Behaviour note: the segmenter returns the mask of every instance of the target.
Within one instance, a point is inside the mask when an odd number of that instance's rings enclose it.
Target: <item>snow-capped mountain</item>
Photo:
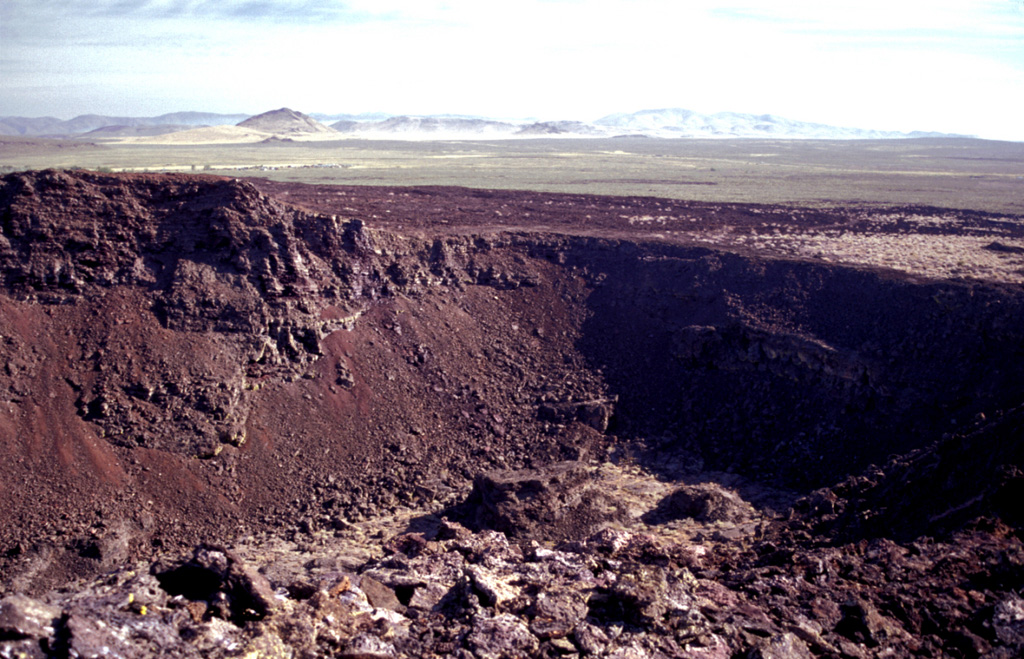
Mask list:
[[[436,139],[447,137],[497,137],[510,136],[518,130],[519,126],[513,123],[474,117],[446,116],[414,116],[402,115],[376,121],[354,121],[350,119],[344,119],[331,125],[332,129],[366,138],[376,137],[397,138],[418,136]]]
[[[760,115],[726,112],[707,115],[684,109],[672,108],[609,115],[593,122],[565,120],[557,121],[501,121],[478,117],[442,116],[396,116],[380,120],[361,121],[347,118],[330,125],[334,129],[346,134],[367,138],[410,139],[448,139],[558,137],[611,137],[627,135],[667,138],[766,138],[789,139],[882,139],[949,136],[944,134],[919,132],[911,133],[831,126],[824,124],[797,121],[766,114]]]
[[[672,108],[609,115],[595,121],[595,125],[613,133],[622,134],[640,134],[655,137],[720,137],[767,138],[826,139],[881,139],[948,136],[944,134],[919,132],[911,133],[831,126],[824,124],[796,121],[768,114],[757,115],[731,112],[721,112],[707,115],[684,109]]]

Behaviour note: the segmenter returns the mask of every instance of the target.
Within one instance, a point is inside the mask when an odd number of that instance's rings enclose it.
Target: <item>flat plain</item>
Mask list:
[[[479,141],[382,141],[348,140],[290,142],[286,140],[252,144],[129,144],[5,137],[0,138],[0,171],[49,168],[124,171],[203,172],[238,177],[252,176],[280,181],[322,184],[403,186],[462,186],[472,188],[617,195],[637,195],[699,201],[780,204],[829,208],[857,205],[914,205],[1017,214],[1024,213],[1024,144],[970,139],[930,139],[842,141],[800,140],[610,138],[606,139],[542,139]]]

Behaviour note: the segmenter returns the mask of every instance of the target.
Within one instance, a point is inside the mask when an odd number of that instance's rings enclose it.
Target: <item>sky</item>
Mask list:
[[[454,114],[514,118],[593,120],[611,113],[663,108],[772,114],[791,119],[878,130],[933,130],[1024,142],[1024,0],[742,0],[516,0],[35,0],[0,0],[0,116],[53,116],[65,119],[82,114],[149,116],[185,110],[254,114],[285,106],[308,113]]]

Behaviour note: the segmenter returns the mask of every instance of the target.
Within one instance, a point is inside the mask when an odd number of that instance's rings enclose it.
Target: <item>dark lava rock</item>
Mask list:
[[[577,591],[569,589],[551,589],[538,593],[531,612],[533,617],[530,623],[531,632],[542,639],[567,637],[588,614],[588,605],[584,597]]]
[[[591,471],[582,462],[563,462],[536,469],[492,471],[475,477],[472,491],[463,506],[464,516],[474,528],[489,528],[504,532],[510,537],[522,540],[530,539],[559,541],[579,539],[589,535],[608,522],[622,517],[624,513],[616,503],[591,485]]]
[[[894,621],[890,620],[883,616],[868,602],[854,598],[841,606],[842,618],[836,627],[836,631],[854,641],[873,647],[881,645],[890,639],[899,637],[905,634]]]
[[[265,577],[229,549],[217,546],[203,545],[196,549],[191,559],[175,567],[159,570],[156,574],[162,588],[172,595],[181,595],[190,600],[207,602],[211,612],[225,619],[240,621],[264,617],[276,607],[277,603],[273,589]]]
[[[665,497],[654,510],[644,515],[644,520],[650,523],[658,523],[671,520],[688,518],[703,522],[743,522],[752,518],[755,514],[754,508],[737,494],[714,483],[704,483],[692,485],[682,485]]]
[[[472,624],[472,630],[468,637],[468,643],[475,656],[481,659],[501,659],[505,657],[530,656],[537,651],[539,643],[537,638],[531,634],[526,624],[517,617],[506,613],[502,613],[492,616],[480,615],[475,618]]]
[[[756,644],[747,655],[747,659],[812,659],[813,655],[804,643],[795,634],[787,633],[773,636]]]
[[[993,241],[982,248],[991,251],[1012,254],[1024,254],[1024,248],[1005,244],[997,241]]]
[[[600,432],[607,431],[612,414],[611,401],[607,400],[593,400],[576,403],[550,403],[541,405],[538,409],[538,416],[541,420],[564,424],[569,424],[573,422],[579,422]]]

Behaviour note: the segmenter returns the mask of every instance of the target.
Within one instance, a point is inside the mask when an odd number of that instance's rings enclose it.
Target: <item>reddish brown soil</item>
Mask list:
[[[352,520],[393,510],[396,504],[464,487],[479,470],[627,454],[668,478],[712,467],[803,492],[837,483],[891,457],[922,451],[952,432],[969,436],[1024,401],[1024,290],[1001,282],[940,280],[858,264],[848,267],[751,248],[745,241],[710,247],[707,235],[751,235],[780,223],[807,231],[908,232],[921,226],[877,222],[878,212],[859,209],[831,212],[662,200],[466,190],[320,187],[190,176],[141,176],[46,172],[11,175],[0,181],[0,352],[0,495],[0,590],[38,591],[124,561],[267,528],[307,530],[338,516]],[[973,459],[968,449],[960,466],[990,489],[974,491],[966,481],[928,502],[941,523],[919,529],[924,534],[1002,512],[1019,457],[1014,449]],[[950,235],[998,235],[1008,245],[1020,238],[1020,221],[977,213],[946,213]],[[858,494],[818,532],[833,535],[841,515],[877,507],[871,497],[895,495],[908,485],[877,479],[842,490]],[[578,412],[585,403],[604,408],[611,425]],[[921,217],[928,209],[888,209],[889,216]],[[879,535],[901,525],[893,521],[856,532]]]

